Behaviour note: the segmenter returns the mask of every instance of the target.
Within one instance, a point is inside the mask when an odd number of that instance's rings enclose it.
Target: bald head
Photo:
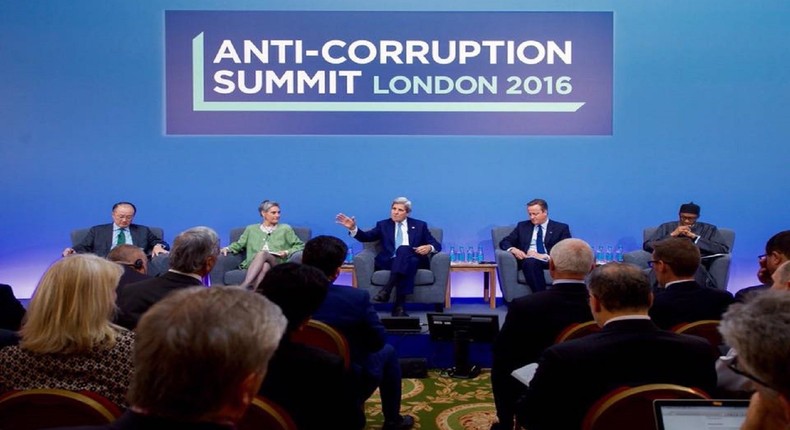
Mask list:
[[[122,265],[131,267],[138,272],[143,274],[147,274],[147,258],[143,250],[136,246],[129,244],[122,244],[124,245],[119,245],[112,249],[106,258],[110,261],[118,263]]]

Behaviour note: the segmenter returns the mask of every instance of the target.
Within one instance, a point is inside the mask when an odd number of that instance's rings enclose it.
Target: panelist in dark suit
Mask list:
[[[656,242],[669,237],[676,237],[683,238],[692,242],[698,247],[703,257],[730,252],[729,246],[725,244],[716,226],[711,224],[698,221],[700,213],[700,206],[692,202],[681,204],[679,211],[679,221],[666,222],[658,226],[654,234],[643,243],[643,249],[651,253]],[[723,288],[727,286],[718,286],[715,281],[710,275],[706,266],[711,260],[706,260],[698,267],[695,278],[700,285]]]
[[[383,430],[407,429],[412,427],[414,423],[413,417],[400,415],[401,399],[401,372],[397,352],[392,345],[385,343],[386,331],[370,301],[369,293],[365,290],[342,285],[330,284],[326,297],[312,318],[325,323],[340,331],[345,337],[350,348],[351,368],[359,382],[357,389],[360,406],[379,388],[384,418]],[[306,243],[302,258],[303,264],[318,268],[333,282],[337,279],[347,252],[347,246],[342,240],[331,236],[317,236]]]
[[[92,253],[105,258],[112,248],[121,244],[132,244],[143,249],[146,255],[154,256],[167,252],[168,244],[154,233],[148,227],[131,223],[136,213],[136,208],[131,202],[119,202],[112,206],[112,214],[113,223],[98,225],[90,228],[86,237],[72,248],[66,248],[61,255],[65,256],[75,253]]]
[[[565,328],[574,323],[581,323],[593,320],[588,301],[588,291],[583,279],[594,267],[594,254],[589,244],[579,239],[571,238],[560,242],[552,248],[549,269],[554,282],[551,289],[515,299],[509,307],[503,326],[493,345],[493,364],[491,374],[491,380],[498,420],[492,429],[512,429],[517,399],[522,395],[526,387],[511,375],[512,371],[533,362],[537,362],[543,350],[552,345],[557,337]]]
[[[663,329],[670,329],[678,324],[706,320],[720,320],[722,315],[734,301],[733,297],[728,291],[702,287],[694,279],[694,275],[700,265],[700,251],[693,243],[685,239],[670,237],[653,244],[652,266],[661,288],[656,296],[649,313],[654,323]]]
[[[533,293],[545,290],[546,285],[543,271],[548,268],[549,254],[553,246],[562,240],[572,236],[568,225],[560,222],[548,220],[548,203],[542,199],[534,199],[527,203],[527,213],[530,220],[519,222],[514,230],[499,243],[500,248],[512,253],[521,263],[521,268],[527,282]]]
[[[393,288],[397,287],[395,305],[392,316],[407,316],[404,310],[405,296],[413,293],[416,273],[419,268],[429,268],[429,254],[441,251],[441,246],[431,234],[426,222],[409,217],[412,205],[406,197],[398,197],[392,201],[390,219],[379,221],[373,229],[367,231],[359,230],[354,217],[349,217],[341,213],[336,216],[336,221],[349,229],[349,234],[361,242],[369,242],[380,241],[382,250],[375,258],[375,270],[389,270],[392,274],[386,286],[374,297],[374,301],[383,302],[388,301]]]
[[[219,238],[215,231],[207,227],[195,227],[182,232],[175,238],[173,248],[169,258],[170,269],[165,273],[157,277],[120,287],[117,291],[117,303],[119,310],[117,321],[119,325],[134,330],[141,316],[152,306],[173,291],[190,287],[203,285],[202,278],[208,274],[216,262],[219,252]]]
[[[637,267],[620,263],[610,263],[594,269],[589,279],[590,307],[594,318],[602,328],[601,332],[552,346],[542,353],[537,370],[519,407],[519,421],[530,430],[556,430],[579,429],[586,412],[597,400],[617,387],[661,383],[676,384],[712,392],[716,384],[716,374],[709,344],[701,338],[661,330],[649,319],[648,310],[652,301],[652,292],[646,275]]]

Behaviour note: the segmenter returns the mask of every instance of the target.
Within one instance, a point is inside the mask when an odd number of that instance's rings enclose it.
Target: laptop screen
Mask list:
[[[746,417],[746,412],[749,404],[748,400],[654,400],[654,407],[657,426],[657,430],[739,430]]]

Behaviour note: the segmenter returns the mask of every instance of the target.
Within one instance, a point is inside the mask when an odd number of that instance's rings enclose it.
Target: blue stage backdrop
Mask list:
[[[623,245],[626,251],[640,248],[642,228],[675,219],[679,204],[692,200],[702,206],[701,220],[737,231],[729,290],[756,283],[757,258],[769,236],[786,228],[790,204],[783,189],[788,182],[790,73],[789,27],[790,3],[784,0],[766,0],[757,5],[735,0],[638,2],[628,1],[391,1],[189,1],[128,2],[115,0],[77,0],[66,2],[32,0],[0,3],[0,223],[0,282],[12,284],[20,297],[30,297],[43,270],[61,255],[72,229],[110,221],[110,205],[119,200],[131,200],[138,206],[137,223],[164,227],[167,241],[184,228],[203,224],[217,229],[226,245],[230,228],[258,222],[257,204],[265,198],[282,202],[283,222],[311,227],[315,234],[334,234],[351,242],[333,218],[339,212],[354,215],[363,227],[388,216],[390,199],[404,194],[414,201],[413,215],[445,230],[444,246],[484,246],[487,260],[493,258],[490,228],[525,219],[524,202],[539,196],[549,201],[551,218],[571,224],[573,235],[596,245]],[[433,117],[447,123],[426,125],[415,112],[380,114],[381,130],[371,129],[370,116],[343,115],[344,126],[363,133],[297,132],[331,128],[332,115],[321,119],[331,124],[315,124],[313,116],[284,135],[167,134],[166,21],[168,11],[309,11],[314,26],[331,39],[333,31],[352,31],[333,18],[337,12],[371,13],[478,12],[485,15],[534,12],[599,12],[612,19],[611,130],[600,132],[559,131],[551,134],[486,131],[462,133],[426,130],[473,130],[463,117]],[[454,277],[454,295],[479,295],[480,276]],[[450,29],[447,37],[482,35],[484,29]],[[502,117],[501,131],[517,128],[512,117]],[[415,33],[430,33],[419,20],[413,23]],[[534,37],[526,27],[523,38]]]

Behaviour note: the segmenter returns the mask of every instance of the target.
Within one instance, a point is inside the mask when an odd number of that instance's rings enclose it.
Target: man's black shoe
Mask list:
[[[408,317],[409,315],[405,312],[404,307],[400,305],[396,305],[393,309],[391,315],[394,317]]]
[[[386,420],[382,426],[382,430],[404,430],[412,428],[414,424],[414,417],[407,415],[402,415],[396,420]]]
[[[374,301],[379,302],[388,302],[390,298],[391,293],[391,289],[383,288],[373,299]]]

